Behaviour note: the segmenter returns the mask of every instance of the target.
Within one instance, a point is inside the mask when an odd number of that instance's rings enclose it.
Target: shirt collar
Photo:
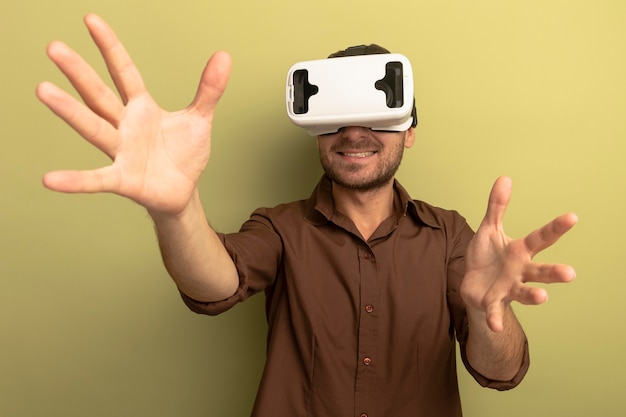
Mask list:
[[[335,211],[334,202],[332,196],[332,181],[324,174],[306,203],[305,219],[315,225],[319,226],[323,225],[332,220],[335,215]],[[394,207],[395,214],[398,224],[404,216],[410,216],[415,220],[421,222],[430,227],[435,228],[440,228],[439,223],[431,211],[424,210],[424,206],[419,202],[412,199],[409,194],[399,182],[394,179],[395,202]]]

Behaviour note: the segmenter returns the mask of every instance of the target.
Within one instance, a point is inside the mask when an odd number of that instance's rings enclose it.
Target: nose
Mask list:
[[[370,130],[369,128],[360,126],[349,126],[341,129],[341,136],[346,138],[353,139],[358,139],[364,137],[369,134]]]

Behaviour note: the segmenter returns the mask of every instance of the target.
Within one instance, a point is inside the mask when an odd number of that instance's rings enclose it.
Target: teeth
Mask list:
[[[359,152],[357,153],[342,153],[346,156],[349,157],[362,158],[373,155],[374,152]]]

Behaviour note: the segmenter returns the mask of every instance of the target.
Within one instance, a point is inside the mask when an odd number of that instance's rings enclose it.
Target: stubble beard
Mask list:
[[[393,153],[389,159],[380,161],[380,164],[372,174],[365,177],[358,175],[359,171],[363,171],[367,168],[359,164],[345,164],[335,163],[326,155],[320,155],[320,161],[323,169],[328,178],[334,183],[346,189],[361,191],[369,191],[381,188],[392,181],[400,165],[403,156],[404,148],[401,144]]]

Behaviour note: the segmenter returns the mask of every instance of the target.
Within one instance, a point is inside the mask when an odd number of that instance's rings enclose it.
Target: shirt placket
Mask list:
[[[378,363],[377,350],[378,342],[377,303],[378,287],[376,259],[373,252],[369,246],[364,244],[359,246],[360,291],[357,366],[355,386],[355,402],[354,417],[374,417],[375,396],[376,390],[376,368],[382,365]]]

